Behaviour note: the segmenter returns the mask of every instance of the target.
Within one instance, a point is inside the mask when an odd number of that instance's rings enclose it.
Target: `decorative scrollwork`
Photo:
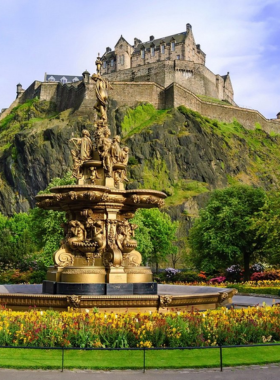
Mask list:
[[[167,307],[172,301],[173,297],[168,295],[160,295],[159,298],[160,306],[163,308]]]
[[[60,267],[73,266],[74,262],[74,256],[63,247],[62,247],[54,253],[53,259],[56,266]]]
[[[71,307],[75,308],[79,308],[81,301],[81,296],[73,295],[69,296],[67,296],[67,302],[70,306]]]

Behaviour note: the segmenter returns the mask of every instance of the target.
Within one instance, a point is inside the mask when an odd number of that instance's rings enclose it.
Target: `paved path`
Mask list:
[[[275,365],[225,368],[223,372],[221,372],[217,369],[195,370],[190,369],[176,370],[148,370],[144,373],[140,371],[134,371],[130,370],[122,371],[95,371],[81,370],[71,371],[65,370],[62,374],[60,371],[24,370],[0,369],[0,379],[11,380],[78,380],[151,380],[231,380],[279,380],[280,376],[280,366],[276,363]]]

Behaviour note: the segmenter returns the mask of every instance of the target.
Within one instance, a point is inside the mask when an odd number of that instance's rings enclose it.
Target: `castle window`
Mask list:
[[[55,78],[52,76],[51,75],[48,79],[48,82],[55,82]]]
[[[72,79],[72,82],[76,82],[80,80],[76,77]]]
[[[103,63],[103,67],[105,70],[106,66],[106,61],[104,61]]]
[[[121,55],[120,60],[121,65],[124,65],[124,55]]]
[[[141,52],[141,58],[145,58],[145,49],[142,49]]]
[[[67,83],[67,78],[66,77],[62,77],[60,80],[60,82],[64,84]]]
[[[178,60],[180,60],[180,55],[177,55],[176,58]]]
[[[155,48],[153,47],[151,47],[151,51],[150,49],[151,55],[152,57],[155,56]]]
[[[165,45],[162,44],[161,47],[161,54],[165,54]]]
[[[111,67],[115,66],[114,65],[114,59],[111,59]]]
[[[175,41],[172,41],[171,44],[171,51],[175,51]]]

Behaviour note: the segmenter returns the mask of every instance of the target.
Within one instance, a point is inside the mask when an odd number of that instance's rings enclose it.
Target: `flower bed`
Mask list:
[[[280,341],[280,307],[272,307],[260,308],[256,307],[243,310],[224,309],[202,313],[198,312],[183,312],[169,311],[165,315],[157,312],[149,313],[125,313],[121,314],[109,313],[100,313],[92,311],[82,313],[73,311],[63,312],[31,310],[27,312],[15,312],[2,308],[0,312],[0,345],[53,347],[57,346],[74,347],[168,347],[196,346],[233,345],[252,343],[261,343],[267,341]]]
[[[208,286],[226,288],[233,288],[237,289],[239,293],[245,293],[266,294],[280,296],[280,280],[266,280],[262,281],[254,282],[256,281],[251,281],[236,283],[226,281],[217,283],[218,282],[179,282],[171,283],[176,285],[195,286]]]

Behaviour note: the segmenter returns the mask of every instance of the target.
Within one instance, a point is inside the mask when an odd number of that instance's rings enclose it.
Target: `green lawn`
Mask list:
[[[65,350],[64,364],[64,368],[71,369],[77,368],[90,369],[101,369],[105,370],[114,369],[143,369],[143,351],[87,351],[77,350],[69,351]],[[203,349],[201,350],[172,350],[152,351],[146,350],[146,368],[161,368],[165,369],[170,368],[194,368],[219,367],[219,349]],[[0,351],[0,368],[61,369],[62,359],[62,354],[60,350],[13,349],[3,348]],[[273,363],[280,362],[280,346],[269,346],[265,347],[256,347],[223,349],[223,366],[232,366]]]

